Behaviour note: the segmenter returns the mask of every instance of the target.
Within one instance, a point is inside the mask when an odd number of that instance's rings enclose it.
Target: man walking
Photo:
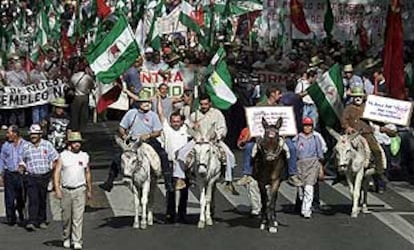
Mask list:
[[[56,193],[56,198],[61,199],[63,228],[63,244],[64,248],[70,248],[72,242],[74,249],[82,249],[82,236],[83,216],[85,208],[85,195],[90,200],[92,196],[91,189],[91,174],[89,164],[89,157],[88,153],[81,151],[82,138],[80,132],[71,132],[68,137],[69,149],[64,150],[60,155],[62,164],[57,166],[54,175],[54,182]]]
[[[34,231],[36,226],[42,229],[46,229],[47,227],[46,221],[47,189],[51,174],[51,166],[54,168],[60,164],[61,164],[58,152],[56,150],[50,142],[41,138],[43,131],[39,124],[32,124],[29,130],[31,143],[24,144],[22,160],[19,166],[19,173],[26,173],[27,194],[29,203],[28,220],[26,227],[27,231]]]
[[[16,209],[19,217],[19,222],[23,223],[24,219],[23,209],[25,208],[23,179],[22,176],[18,171],[18,166],[23,153],[23,146],[28,143],[28,142],[21,138],[19,129],[16,125],[12,125],[7,129],[6,136],[8,141],[4,143],[1,149],[0,160],[0,172],[3,172],[5,192],[5,202],[7,222],[10,226],[16,225]]]

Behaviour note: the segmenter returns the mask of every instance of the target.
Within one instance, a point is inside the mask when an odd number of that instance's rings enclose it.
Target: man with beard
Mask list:
[[[375,165],[376,170],[376,174],[379,176],[380,180],[385,181],[384,173],[385,169],[385,161],[382,155],[380,147],[374,136],[373,129],[367,122],[362,119],[363,114],[365,106],[365,96],[364,89],[360,87],[354,87],[351,91],[350,95],[352,98],[352,103],[346,106],[342,114],[341,120],[341,124],[346,133],[350,134],[355,133],[359,131],[366,140],[371,150],[373,157]]]
[[[7,222],[10,226],[16,225],[16,209],[18,214],[20,223],[24,222],[24,217],[23,210],[25,205],[24,198],[24,192],[23,179],[21,174],[18,170],[19,165],[23,152],[23,148],[28,142],[21,138],[19,128],[15,125],[13,125],[8,128],[6,133],[7,141],[2,145],[0,157],[0,173],[3,172],[3,177],[0,174],[0,179],[4,178],[5,196],[5,203]]]
[[[68,137],[69,149],[64,150],[60,155],[62,164],[58,165],[54,173],[54,184],[56,192],[56,198],[61,199],[63,228],[63,244],[64,248],[70,248],[72,242],[74,249],[82,249],[82,236],[83,216],[85,209],[85,198],[92,199],[92,194],[91,173],[89,165],[89,157],[88,153],[81,151],[81,144],[83,140],[81,136],[80,132],[71,132]]]
[[[27,231],[35,231],[35,226],[43,229],[47,229],[46,214],[47,187],[52,173],[51,165],[53,169],[61,164],[58,152],[56,150],[50,142],[41,138],[43,131],[39,124],[32,124],[29,130],[31,143],[24,144],[23,151],[22,160],[19,165],[18,171],[22,174],[26,173],[26,184],[28,199],[28,213],[29,217],[26,227]]]
[[[119,133],[121,138],[126,141],[133,141],[138,139],[148,144],[156,151],[160,158],[167,192],[171,192],[175,190],[172,184],[172,170],[169,166],[168,161],[168,156],[164,149],[156,138],[160,136],[163,127],[157,114],[151,110],[150,99],[147,92],[141,91],[137,100],[138,108],[131,109],[125,114],[120,123],[119,128]],[[117,155],[110,167],[109,175],[107,181],[99,186],[106,191],[110,192],[113,186],[113,182],[120,170],[120,155]]]

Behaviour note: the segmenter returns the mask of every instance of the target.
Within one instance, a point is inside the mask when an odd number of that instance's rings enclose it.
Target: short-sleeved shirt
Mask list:
[[[124,80],[127,84],[128,87],[133,87],[134,89],[134,93],[139,93],[142,87],[142,84],[140,78],[140,73],[136,67],[132,66],[123,74]]]
[[[32,143],[28,143],[24,145],[23,152],[22,162],[26,165],[26,169],[28,173],[33,174],[43,174],[48,173],[51,169],[52,165],[51,163],[59,158],[59,154],[50,142],[46,140],[41,139],[37,147]]]
[[[23,151],[24,145],[28,143],[28,142],[21,138],[19,143],[16,147],[13,142],[6,142],[2,145],[1,149],[0,160],[0,171],[1,173],[3,169],[14,172],[18,170],[18,166],[21,161],[23,155]]]
[[[136,138],[144,134],[151,133],[157,131],[161,131],[163,127],[157,114],[152,111],[148,111],[147,113],[142,112],[136,109],[131,109],[125,114],[120,123],[120,127],[121,127],[127,130],[129,135]]]
[[[186,145],[190,136],[187,131],[187,127],[184,125],[177,130],[173,129],[167,121],[165,121],[163,125],[164,125],[163,133],[162,134],[161,139],[164,147],[168,155],[169,160],[172,161],[175,157],[175,155],[176,151],[183,147],[185,145]]]
[[[77,153],[72,152],[68,150],[64,150],[60,155],[62,162],[61,183],[63,187],[78,187],[82,185],[86,184],[85,171],[89,163],[89,155],[85,152],[81,151]]]

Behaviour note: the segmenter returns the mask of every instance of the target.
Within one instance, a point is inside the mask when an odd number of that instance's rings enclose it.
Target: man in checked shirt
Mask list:
[[[47,227],[46,219],[47,197],[47,189],[52,171],[50,171],[58,165],[56,164],[61,164],[58,152],[56,150],[50,142],[41,138],[43,131],[39,124],[33,124],[29,130],[31,143],[24,144],[22,160],[19,166],[19,171],[26,174],[28,205],[28,213],[29,217],[26,227],[27,231],[34,231],[38,227],[45,230]]]

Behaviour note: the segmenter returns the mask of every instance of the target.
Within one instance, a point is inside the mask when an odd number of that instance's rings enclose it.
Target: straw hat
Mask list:
[[[352,64],[348,64],[344,66],[344,71],[345,73],[352,72],[353,72],[353,68]]]
[[[353,97],[365,97],[366,94],[365,93],[363,88],[359,87],[355,87],[351,89],[351,93],[350,96]]]
[[[322,60],[317,56],[313,56],[310,61],[309,65],[310,67],[314,67],[317,66],[323,62],[323,60]]]
[[[66,104],[65,99],[60,97],[61,98],[57,98],[52,101],[51,104],[56,107],[64,108],[68,107],[68,104]]]
[[[364,67],[366,69],[370,69],[378,65],[379,62],[380,64],[381,59],[374,60],[373,58],[368,58]]]
[[[147,102],[151,101],[151,99],[150,92],[143,90],[141,90],[138,94],[138,98],[137,102]]]
[[[80,132],[71,132],[68,137],[68,142],[82,142],[84,141],[82,137]]]

